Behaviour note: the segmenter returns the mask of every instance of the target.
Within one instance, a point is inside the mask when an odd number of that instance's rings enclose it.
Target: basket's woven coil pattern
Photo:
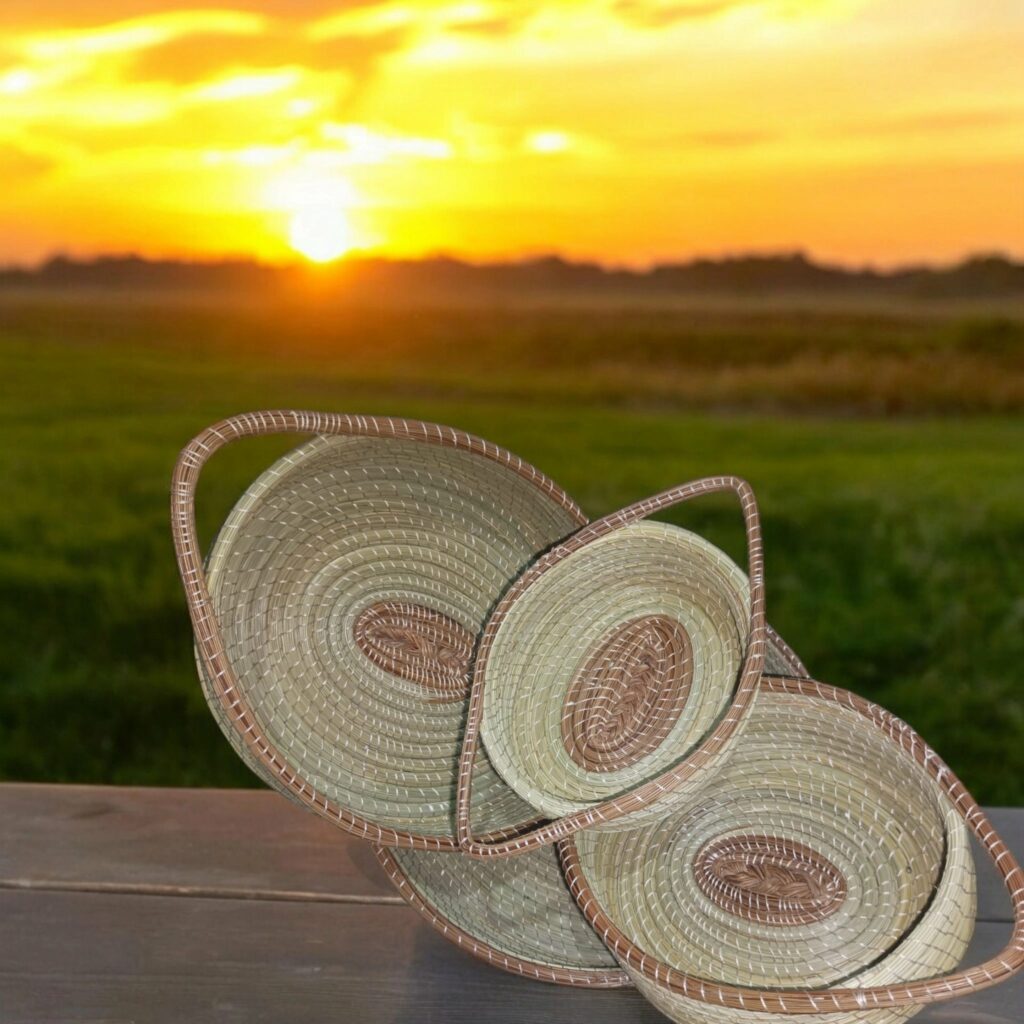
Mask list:
[[[403,896],[445,937],[494,966],[537,980],[602,988],[634,984],[669,1018],[691,1024],[898,1024],[923,1006],[994,985],[1024,968],[1024,873],[960,781],[904,722],[853,695],[812,681],[799,658],[765,622],[763,554],[757,505],[750,486],[736,477],[713,477],[675,487],[589,524],[566,492],[515,455],[468,434],[420,421],[281,411],[236,416],[204,431],[181,453],[172,482],[172,527],[204,691],[219,724],[249,768],[286,797],[377,845],[377,856]],[[213,453],[236,438],[281,432],[316,435],[259,477],[236,506],[203,564],[193,509],[199,472]],[[747,575],[713,546],[684,530],[642,520],[674,505],[723,490],[738,496],[747,538]],[[975,905],[972,833],[1007,885],[1016,920],[1008,945],[985,963],[956,971],[972,933]]]
[[[618,794],[656,776],[699,744],[733,699],[747,642],[750,611],[748,582],[741,570],[717,549],[690,532],[663,523],[643,522],[626,526],[573,553],[540,577],[507,612],[490,650],[482,732],[485,747],[499,773],[529,803],[550,818],[567,814]]]
[[[991,848],[993,835],[949,770],[904,723],[849,693],[811,681],[765,677],[751,723],[729,764],[708,788],[707,805],[680,809],[663,822],[664,836],[647,827],[632,835],[583,833],[559,846],[570,886],[588,917],[653,1004],[676,1021],[704,1024],[762,1024],[781,1020],[882,1024],[904,1020],[934,998],[948,998],[1019,969],[1019,956],[1003,956],[956,976],[948,975],[962,959],[974,930],[975,880],[968,826]],[[709,893],[697,878],[711,851],[733,839],[727,889]],[[766,921],[765,908],[778,909],[789,898],[787,909],[805,918],[813,907],[819,921]],[[798,862],[798,870],[772,874],[765,853],[774,845],[773,865],[782,849]],[[1016,887],[1017,865],[1003,863],[1008,887]],[[930,888],[917,876],[922,867],[933,876]],[[800,874],[818,884],[791,886]],[[753,776],[759,761],[764,781]]]
[[[561,730],[562,744],[571,759],[588,772],[612,772],[632,766],[664,743],[688,703],[693,678],[694,664],[691,639],[680,622],[665,614],[646,614],[615,626],[601,639],[584,664],[575,671],[562,705]]]
[[[634,827],[639,820],[663,816],[669,802],[684,799],[689,787],[718,768],[741,731],[763,669],[769,635],[764,616],[763,555],[757,502],[749,485],[737,477],[712,477],[680,485],[589,524],[544,554],[511,585],[488,621],[478,646],[460,762],[457,795],[457,834],[462,850],[474,858],[516,856],[589,828]],[[670,657],[665,659],[667,634],[656,641],[642,631],[639,647],[635,630],[669,618],[686,633],[679,611],[641,613],[642,624],[629,617],[608,623],[609,630],[593,639],[587,658],[603,657],[606,667],[598,679],[579,679],[576,667],[564,689],[554,682],[559,722],[569,719],[569,727],[562,732],[562,768],[582,773],[596,787],[620,784],[618,791],[591,799],[554,820],[531,828],[527,822],[510,836],[487,838],[473,828],[471,810],[476,757],[479,750],[493,655],[502,658],[501,634],[507,620],[529,604],[533,591],[580,556],[607,547],[614,551],[620,535],[629,543],[638,537],[678,539],[673,529],[640,522],[648,516],[699,497],[718,492],[733,492],[739,499],[747,541],[749,616],[739,644],[740,656],[735,681],[716,720],[684,750],[672,757],[663,738],[677,728],[687,728],[685,706],[701,707],[701,696],[694,700],[693,674],[703,679],[700,661],[713,659],[723,638],[712,629],[704,630],[698,652],[689,637],[673,639]],[[591,772],[565,745],[567,733],[578,754],[580,735],[572,729],[575,710],[570,695],[578,687],[585,693],[601,692],[603,709],[614,708],[613,725],[598,712],[591,727],[589,709],[580,716],[587,724],[583,740],[593,734],[615,748],[619,765],[623,747],[633,747],[630,762],[613,773]],[[506,756],[510,742],[528,742],[530,737],[513,738],[506,723],[491,726],[491,742],[509,780],[540,807],[565,796],[519,774],[513,756]],[[645,598],[687,595],[682,603],[699,614],[708,602],[734,606],[730,589],[711,573],[705,579],[710,591],[696,602],[678,565],[664,592],[648,586]],[[633,697],[641,693],[643,700],[606,698],[609,681],[628,682]],[[651,772],[638,771],[637,752],[653,748]],[[639,649],[642,664],[614,665],[613,656],[635,657]],[[619,570],[630,580],[634,571],[631,558],[621,560]],[[667,690],[655,697],[650,682],[658,682]],[[616,589],[618,581],[608,576],[605,585]],[[552,775],[550,764],[539,769]],[[719,552],[718,560],[732,566]],[[623,774],[629,781],[622,790]]]
[[[471,631],[447,615],[420,604],[387,600],[369,604],[357,618],[353,626],[353,637],[357,645],[369,659],[389,673],[414,682],[432,692],[431,700],[438,702],[458,702],[468,699],[470,660],[475,639]]]
[[[251,708],[266,735],[315,790],[376,823],[432,835],[452,834],[453,765],[458,753],[472,643],[497,595],[535,554],[574,526],[565,511],[520,477],[462,450],[435,449],[425,461],[422,444],[398,439],[319,437],[286,456],[256,481],[233,510],[213,547],[208,566],[211,596],[222,626],[226,650]],[[517,821],[530,814],[481,759],[478,819],[486,832]]]
[[[454,854],[377,848],[378,858],[403,895],[443,935],[482,959],[505,970],[539,980],[592,987],[622,987],[632,983],[577,908],[566,885],[554,846],[536,850],[522,857],[495,861],[471,860]]]
[[[737,985],[774,988],[817,987],[854,977],[904,940],[931,899],[945,866],[945,849],[966,845],[966,828],[955,813],[949,817],[953,834],[948,834],[940,794],[929,776],[871,723],[847,707],[800,694],[762,693],[749,714],[749,724],[728,763],[684,805],[663,820],[633,831],[580,833],[576,838],[580,869],[605,912],[642,951],[692,976]],[[959,929],[973,921],[973,871],[961,860],[964,876],[951,882],[947,919]],[[923,963],[925,977],[954,964]],[[929,937],[928,950],[944,948],[941,935]]]
[[[763,834],[730,834],[708,843],[693,860],[693,876],[701,892],[713,903],[730,914],[760,924],[787,926],[810,924],[824,919],[839,910],[845,901],[849,889],[845,876],[828,858],[802,843]]]

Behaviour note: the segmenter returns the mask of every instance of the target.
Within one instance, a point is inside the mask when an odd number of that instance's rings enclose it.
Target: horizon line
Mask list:
[[[152,256],[133,251],[108,251],[82,255],[56,250],[33,262],[0,263],[0,274],[15,273],[37,274],[55,265],[94,266],[119,262],[133,262],[150,265],[171,265],[213,269],[226,266],[246,266],[274,271],[299,271],[317,274],[329,274],[354,264],[379,263],[399,265],[457,264],[474,270],[525,267],[548,263],[558,263],[568,267],[592,269],[603,273],[644,276],[660,269],[759,261],[767,263],[802,262],[817,269],[847,274],[872,274],[880,276],[893,276],[913,271],[944,272],[977,262],[993,260],[1024,267],[1024,252],[1017,254],[1000,248],[968,250],[958,257],[947,260],[908,260],[886,265],[871,262],[849,263],[816,256],[807,249],[781,247],[777,249],[752,249],[731,251],[715,255],[698,254],[637,264],[573,257],[554,249],[516,255],[483,259],[442,251],[415,256],[394,256],[371,250],[354,250],[328,263],[315,263],[300,258],[284,261],[272,261],[245,254],[226,254],[218,256]]]

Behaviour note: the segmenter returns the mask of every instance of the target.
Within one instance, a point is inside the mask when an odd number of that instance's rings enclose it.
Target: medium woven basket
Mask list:
[[[575,503],[550,480],[512,454],[470,435],[415,421],[289,412],[240,415],[209,428],[184,450],[176,467],[172,496],[173,536],[193,623],[200,671],[225,727],[274,786],[355,835],[385,844],[426,850],[454,849],[455,768],[468,696],[470,657],[483,621],[505,587],[539,552],[586,521]],[[239,437],[284,432],[318,435],[274,464],[243,495],[225,522],[204,567],[195,531],[194,500],[200,469],[216,450]],[[501,781],[481,751],[474,766],[481,781],[473,812],[484,830],[501,836],[503,825],[516,825],[534,812]]]
[[[751,487],[736,477],[716,477],[679,486],[591,523],[535,561],[509,588],[486,625],[474,665],[472,691],[460,763],[457,822],[461,849],[475,858],[513,856],[566,837],[585,827],[627,828],[646,815],[664,816],[667,801],[678,800],[721,762],[740,733],[763,668],[768,634],[764,618],[763,559],[758,509]],[[749,578],[721,552],[687,530],[643,520],[650,515],[702,495],[725,491],[739,497],[746,532]],[[487,839],[470,823],[481,737],[500,774],[532,808],[555,820],[530,829],[524,823],[513,837]]]
[[[579,906],[645,995],[674,1021],[703,1024],[764,1024],[782,1019],[883,1024],[908,1018],[925,1003],[954,998],[1009,977],[1024,963],[1024,875],[975,802],[945,765],[904,722],[850,693],[810,681],[764,676],[747,727],[727,763],[704,788],[661,820],[627,832],[583,831],[559,845],[566,874]],[[975,887],[969,840],[971,831],[982,842],[1008,886],[1017,921],[1008,947],[984,964],[954,974],[974,930]]]

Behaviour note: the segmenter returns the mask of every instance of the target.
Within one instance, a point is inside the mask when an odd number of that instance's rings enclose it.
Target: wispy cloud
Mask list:
[[[1017,104],[955,109],[948,108],[899,113],[848,122],[835,128],[836,133],[876,136],[939,135],[984,130],[992,128],[1011,127],[1019,131],[1024,140],[1024,105]]]
[[[170,11],[155,15],[83,28],[41,33],[30,33],[8,43],[8,48],[19,51],[30,60],[42,62],[85,59],[140,50],[176,39],[197,34],[250,35],[265,29],[266,21],[259,15],[233,11],[197,11]]]
[[[663,2],[656,0],[616,0],[613,7],[614,11],[626,20],[648,28],[659,28],[673,25],[683,22],[691,22],[715,17],[736,9],[757,6],[764,0],[688,0],[670,0]]]

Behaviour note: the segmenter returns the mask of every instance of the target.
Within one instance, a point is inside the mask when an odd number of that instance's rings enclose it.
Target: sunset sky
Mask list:
[[[31,263],[59,251],[80,255],[132,251],[154,256],[248,255],[267,260],[329,259],[357,249],[404,257],[443,252],[484,260],[549,252],[626,264],[736,252],[804,249],[820,258],[885,265],[911,260],[945,261],[979,250],[1024,255],[1024,2],[1018,0],[423,0],[416,2],[277,0],[4,0],[0,10],[0,263]]]

